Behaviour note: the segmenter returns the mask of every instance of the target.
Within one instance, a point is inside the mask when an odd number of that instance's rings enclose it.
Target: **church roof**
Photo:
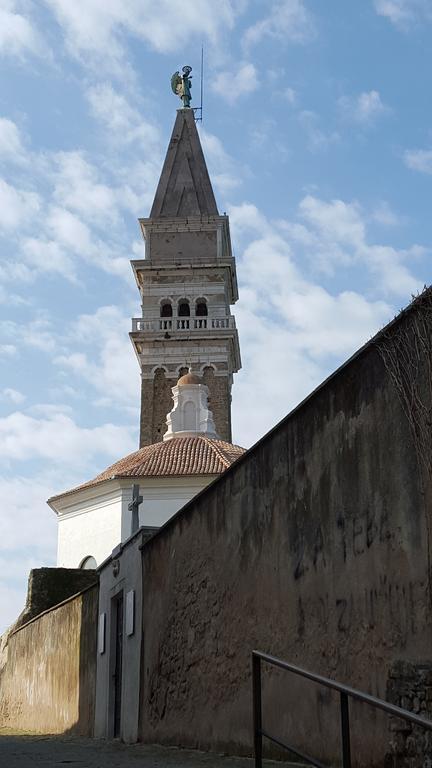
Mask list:
[[[192,109],[178,109],[177,115],[167,153],[149,218],[178,217],[209,215],[218,215],[218,210],[194,118],[194,113]]]
[[[49,502],[74,492],[95,486],[105,481],[112,479],[150,477],[166,477],[221,474],[235,461],[245,453],[245,449],[218,439],[213,439],[200,435],[189,437],[177,437],[165,442],[160,442],[146,446],[132,453],[113,464],[93,479],[69,491],[50,498]]]

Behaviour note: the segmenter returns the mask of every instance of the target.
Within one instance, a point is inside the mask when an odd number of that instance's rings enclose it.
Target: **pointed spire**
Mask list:
[[[177,115],[167,153],[150,215],[151,218],[199,216],[204,215],[218,215],[217,207],[201,145],[194,118],[193,109],[178,109]]]

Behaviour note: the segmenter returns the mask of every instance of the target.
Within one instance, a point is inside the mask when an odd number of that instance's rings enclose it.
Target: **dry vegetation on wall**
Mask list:
[[[376,344],[384,364],[401,402],[403,410],[408,420],[419,465],[421,479],[424,491],[432,486],[432,287],[425,287],[413,300],[409,307],[400,313],[405,317],[405,322],[398,322],[400,316],[386,329],[379,334],[376,340]],[[426,513],[426,521],[428,541],[428,569],[429,599],[432,603],[431,545],[432,537],[432,523],[430,514]]]

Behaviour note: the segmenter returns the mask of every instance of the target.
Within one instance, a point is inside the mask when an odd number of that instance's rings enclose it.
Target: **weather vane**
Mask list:
[[[171,86],[174,93],[179,96],[183,103],[183,108],[190,108],[192,83],[190,74],[193,68],[187,65],[182,68],[183,75],[180,75],[179,71],[176,71],[171,78]]]

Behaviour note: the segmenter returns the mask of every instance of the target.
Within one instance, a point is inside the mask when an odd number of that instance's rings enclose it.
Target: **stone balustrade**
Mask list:
[[[235,329],[235,319],[233,315],[219,317],[175,317],[163,318],[159,317],[147,318],[132,318],[132,332],[167,332],[211,330]]]

